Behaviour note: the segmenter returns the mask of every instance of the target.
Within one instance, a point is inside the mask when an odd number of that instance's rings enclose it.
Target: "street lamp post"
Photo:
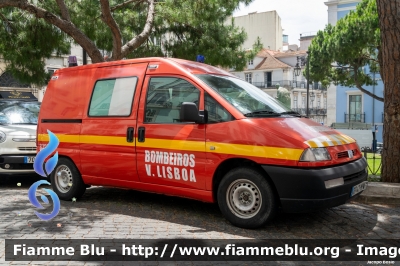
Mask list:
[[[295,76],[299,76],[301,73],[301,66],[303,66],[306,64],[307,69],[307,73],[306,80],[307,78],[306,91],[306,99],[307,97],[306,104],[306,115],[308,118],[309,114],[309,63],[311,55],[311,51],[307,51],[307,57],[302,56],[302,57],[297,56],[297,63],[294,69],[295,75]]]

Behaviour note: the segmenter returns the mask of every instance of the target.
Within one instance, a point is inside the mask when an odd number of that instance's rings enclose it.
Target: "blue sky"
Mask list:
[[[299,44],[298,40],[301,33],[311,32],[315,32],[319,30],[323,30],[328,20],[327,9],[329,8],[323,3],[329,0],[254,0],[250,5],[246,7],[242,5],[234,12],[234,16],[239,16],[246,15],[251,12],[262,12],[276,10],[281,19],[282,27],[284,29],[283,33],[289,35],[289,44]]]

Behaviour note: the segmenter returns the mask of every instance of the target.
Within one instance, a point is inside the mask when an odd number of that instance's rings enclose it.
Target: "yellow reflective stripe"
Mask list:
[[[310,147],[312,148],[316,148],[319,147],[317,143],[312,140],[307,140],[309,141],[303,142],[306,144]]]
[[[78,135],[70,135],[56,134],[56,135],[60,142],[73,143],[79,143],[79,140],[80,136]],[[49,141],[49,139],[48,134],[38,134],[38,141]]]
[[[355,141],[351,138],[345,135],[337,134],[333,135],[327,135],[318,137],[304,142],[306,144],[312,148],[323,147],[327,147],[331,146],[348,144],[350,143],[354,143]],[[330,143],[329,142],[332,142],[332,144]]]
[[[354,139],[346,135],[342,135],[342,133],[340,136],[348,141],[348,143],[353,143],[356,141]]]
[[[106,136],[100,136],[86,135],[82,135],[80,136],[80,140],[79,142],[83,144],[90,144],[109,145],[128,146],[135,146],[135,142],[131,142],[131,143],[126,141],[126,137]]]
[[[336,138],[335,140],[334,135],[327,135],[326,137],[331,141],[334,146],[337,145],[341,145],[341,141],[340,143]]]
[[[238,155],[258,157],[280,159],[295,160],[299,159],[304,149],[279,148],[275,147],[260,146],[237,144],[233,144],[210,142],[206,143],[207,148],[207,152]],[[210,146],[212,146],[216,149],[210,150]]]
[[[324,148],[325,147],[333,146],[333,142],[331,146],[328,142],[324,141],[321,141],[321,142]]]
[[[146,138],[146,142],[137,142],[136,147],[161,149],[180,150],[202,152],[206,152],[237,155],[290,160],[298,160],[303,152],[303,149],[298,149],[284,148],[260,146],[211,142],[207,142],[205,148],[205,143],[201,141],[171,140]],[[101,136],[81,135],[83,136],[75,135],[66,135],[56,134],[60,141],[61,142],[75,143],[92,144],[109,145],[134,146],[136,143],[127,143],[125,137]],[[38,134],[39,141],[48,141],[49,139],[47,134]],[[214,146],[214,150],[210,150],[210,146]]]
[[[205,143],[201,141],[195,141],[177,140],[157,139],[147,138],[146,137],[145,142],[138,142],[136,143],[137,147],[149,148],[168,149],[180,150],[193,151],[204,152],[205,150]]]
[[[341,144],[348,144],[348,141],[344,138],[342,137],[344,136],[338,135],[333,135],[343,143]]]

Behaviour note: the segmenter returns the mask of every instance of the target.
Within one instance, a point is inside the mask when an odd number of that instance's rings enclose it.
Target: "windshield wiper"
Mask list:
[[[259,116],[280,116],[280,114],[273,111],[267,110],[258,110],[248,113],[244,114],[244,116],[248,117]]]
[[[285,112],[282,112],[279,114],[284,115],[290,115],[298,117],[302,117],[302,115],[297,112],[293,111],[289,111]]]
[[[37,125],[37,123],[27,122],[25,123],[11,123],[14,125]]]

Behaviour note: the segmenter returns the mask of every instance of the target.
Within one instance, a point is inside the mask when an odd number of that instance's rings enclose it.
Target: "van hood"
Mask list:
[[[3,131],[7,136],[22,137],[28,138],[31,139],[36,139],[36,133],[37,125],[30,125],[26,124],[24,125],[1,125],[0,127],[0,131]]]
[[[356,141],[352,138],[326,126],[324,126],[310,119],[305,118],[285,117],[281,117],[277,118],[252,118],[252,122],[255,126],[268,131],[278,136],[282,136],[282,134],[290,138],[304,143],[305,147],[311,147],[313,148],[334,146],[355,143]],[[274,127],[270,127],[272,123]]]

